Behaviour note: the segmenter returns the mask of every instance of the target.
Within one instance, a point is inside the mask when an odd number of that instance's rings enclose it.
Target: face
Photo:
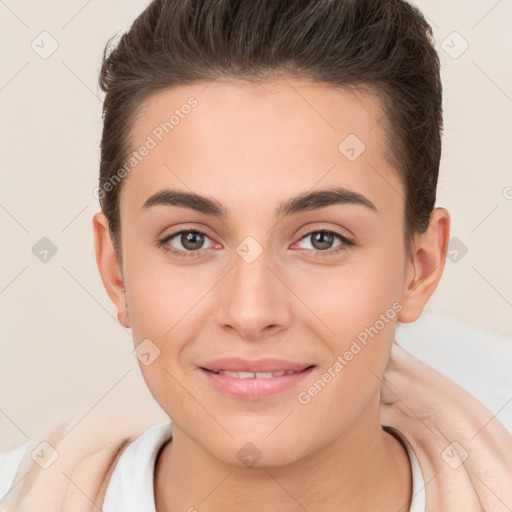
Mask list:
[[[260,86],[218,81],[165,90],[149,98],[141,108],[133,129],[133,149],[151,146],[122,183],[120,207],[123,272],[127,309],[124,324],[132,328],[135,346],[143,347],[146,360],[140,367],[150,391],[184,437],[225,462],[242,465],[244,454],[268,465],[290,463],[328,445],[357,425],[359,433],[378,417],[379,380],[385,370],[405,290],[413,274],[403,243],[404,190],[398,175],[385,158],[384,132],[378,122],[383,113],[373,98],[305,81],[279,80]],[[251,364],[270,358],[283,361],[257,368],[264,372],[295,367],[296,373],[280,377],[264,375],[249,382],[243,375],[216,374],[210,370],[249,370]],[[238,358],[245,362],[217,362],[225,358]],[[164,124],[177,109],[172,127]]]

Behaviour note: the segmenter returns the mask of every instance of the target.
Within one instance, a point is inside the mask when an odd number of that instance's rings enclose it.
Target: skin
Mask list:
[[[155,477],[156,504],[158,512],[192,509],[209,512],[242,509],[246,511],[352,510],[371,511],[408,510],[411,497],[411,467],[404,446],[382,428],[379,417],[381,379],[388,362],[397,321],[410,323],[419,317],[442,276],[449,233],[449,213],[443,208],[435,208],[427,232],[416,235],[412,259],[404,248],[404,189],[397,173],[384,157],[384,133],[378,122],[382,115],[379,103],[371,97],[307,81],[280,77],[267,84],[250,85],[232,80],[190,85],[159,92],[145,102],[133,127],[133,149],[142,145],[153,129],[192,95],[199,103],[123,181],[120,195],[122,263],[118,260],[109,235],[107,218],[100,212],[93,217],[97,263],[106,290],[116,306],[119,322],[132,329],[135,346],[148,337],[160,349],[160,356],[141,370],[151,393],[173,421],[173,437],[158,456]],[[237,400],[214,390],[197,367],[200,362],[230,355],[251,359],[274,357],[317,364],[313,374],[302,384],[273,398],[257,401]],[[379,211],[355,204],[333,205],[276,219],[275,207],[294,195],[338,185],[366,196]],[[308,389],[365,328],[371,326],[397,301],[402,309],[306,406],[298,401],[298,393]],[[163,188],[174,188],[211,197],[231,210],[224,220],[180,206],[159,205],[140,213],[146,199]],[[185,228],[207,233],[201,249],[183,245],[179,235],[166,243],[178,250],[199,253],[198,258],[178,258],[156,245],[156,240]],[[333,255],[341,242],[336,237],[321,248],[304,230],[330,230],[351,238],[356,243]],[[351,163],[337,148],[346,135],[355,133],[367,149]],[[252,236],[264,251],[249,265],[235,250],[247,236]],[[249,441],[255,445],[262,458],[252,467],[245,466],[236,454]]]

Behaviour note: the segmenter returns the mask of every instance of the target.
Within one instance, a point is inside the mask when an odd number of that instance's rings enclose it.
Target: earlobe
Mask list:
[[[101,211],[94,215],[92,220],[93,226],[96,261],[104,287],[117,309],[117,316],[120,323],[125,327],[130,328],[129,316],[127,306],[125,286],[121,266],[113,245],[109,230],[109,224],[107,219]]]
[[[413,322],[419,318],[441,279],[446,260],[446,248],[449,240],[450,224],[449,212],[445,209],[438,207],[432,213],[430,223],[425,233],[417,235],[414,255],[410,264],[414,279],[406,279],[406,287],[403,292],[401,303],[403,308],[398,317],[398,321],[404,323]]]

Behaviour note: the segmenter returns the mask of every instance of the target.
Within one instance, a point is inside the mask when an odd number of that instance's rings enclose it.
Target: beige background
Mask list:
[[[1,157],[0,222],[3,246],[0,279],[1,340],[0,379],[0,451],[26,441],[57,418],[77,414],[84,426],[93,415],[109,414],[116,402],[129,402],[148,423],[166,417],[154,403],[142,380],[137,360],[133,357],[130,331],[121,326],[100,280],[94,257],[91,217],[100,208],[92,193],[97,184],[101,123],[101,100],[96,83],[103,48],[108,38],[131,22],[147,3],[140,0],[99,0],[35,1],[0,0],[0,37],[3,59],[0,69],[0,125]],[[451,211],[453,233],[467,249],[467,253],[446,264],[445,276],[426,310],[445,313],[507,337],[512,337],[512,229],[512,75],[509,57],[512,53],[512,1],[423,0],[416,3],[428,17],[434,29],[443,68],[445,119],[444,145],[437,203]],[[31,251],[42,237],[50,238],[58,252],[44,264]],[[56,51],[44,60],[31,46],[32,42],[39,52],[51,50],[52,39],[59,43]],[[459,57],[465,40],[469,46]]]

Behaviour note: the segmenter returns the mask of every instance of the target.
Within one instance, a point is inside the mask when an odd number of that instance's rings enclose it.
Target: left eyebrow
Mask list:
[[[334,187],[334,188],[304,193],[289,199],[279,205],[275,212],[276,217],[280,218],[302,212],[309,211],[339,204],[354,204],[363,206],[377,213],[377,207],[370,200],[358,193],[344,188]],[[191,209],[220,218],[224,218],[230,215],[230,211],[216,200],[200,195],[183,191],[170,189],[164,189],[154,194],[146,200],[141,209],[141,212],[157,205],[179,206]]]
[[[280,205],[276,211],[276,217],[282,217],[301,212],[313,210],[340,204],[354,204],[363,206],[378,213],[377,207],[370,200],[358,193],[344,188],[334,187],[333,188],[301,194],[288,200]]]

